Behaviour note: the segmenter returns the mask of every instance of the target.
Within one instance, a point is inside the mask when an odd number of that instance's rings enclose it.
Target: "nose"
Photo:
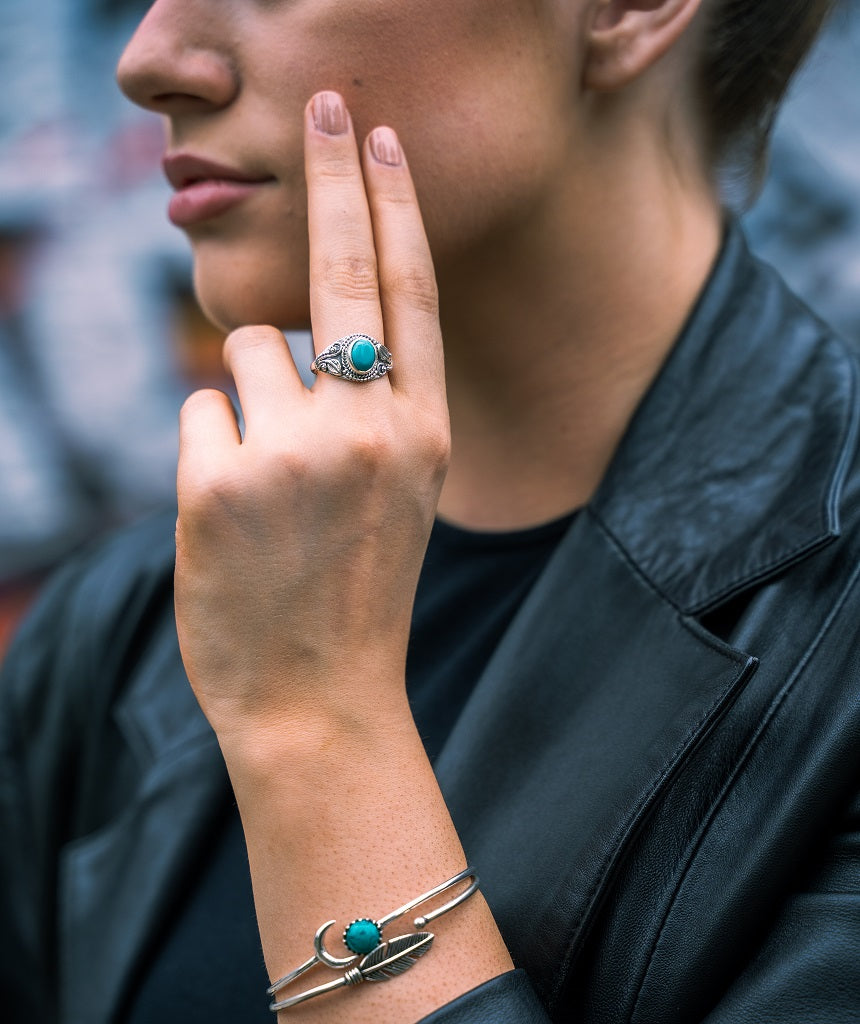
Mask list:
[[[238,70],[229,50],[230,32],[219,32],[219,4],[205,4],[195,0],[156,0],[139,26],[120,59],[117,70],[117,79],[122,90],[133,102],[147,109],[168,115],[203,112],[208,108],[220,108],[229,104],[239,90]]]

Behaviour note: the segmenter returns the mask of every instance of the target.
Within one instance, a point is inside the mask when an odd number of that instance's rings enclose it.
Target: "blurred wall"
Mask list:
[[[42,578],[56,563],[98,532],[173,500],[179,406],[190,388],[220,379],[220,337],[204,321],[191,294],[189,254],[184,238],[165,219],[168,189],[159,168],[164,134],[158,118],[132,107],[112,81],[117,58],[148,4],[139,0],[2,0],[0,7],[0,69],[5,87],[0,95],[0,547],[0,645]]]
[[[746,229],[757,251],[777,267],[790,284],[821,315],[848,336],[860,341],[860,1],[843,0],[793,87],[777,123],[768,180],[758,200],[745,219]]]
[[[5,87],[0,97],[0,432],[0,594],[26,586],[92,534],[172,499],[175,472],[177,411],[188,389],[218,373],[213,355],[220,340],[202,319],[191,296],[188,245],[165,218],[168,190],[159,167],[164,135],[157,117],[135,109],[112,83],[116,59],[148,4],[131,0],[5,0],[0,5],[0,63]]]

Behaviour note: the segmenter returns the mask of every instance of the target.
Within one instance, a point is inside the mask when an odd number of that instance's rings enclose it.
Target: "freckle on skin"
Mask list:
[[[357,87],[361,87],[363,84],[362,80],[359,78],[355,78],[352,80],[352,84]]]

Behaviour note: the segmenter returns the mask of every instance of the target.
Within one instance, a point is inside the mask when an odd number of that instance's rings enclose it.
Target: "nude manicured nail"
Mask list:
[[[348,129],[348,116],[343,100],[340,95],[334,92],[321,92],[314,97],[312,107],[314,123],[318,131],[334,136],[345,134]]]
[[[396,135],[392,129],[385,127],[377,127],[371,134],[369,140],[369,147],[372,155],[377,162],[390,166],[399,166],[402,161],[402,155],[399,143]]]

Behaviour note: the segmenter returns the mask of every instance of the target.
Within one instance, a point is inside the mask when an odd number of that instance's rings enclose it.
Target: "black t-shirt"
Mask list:
[[[509,625],[571,521],[572,514],[546,524],[517,532],[483,533],[464,530],[438,520],[433,529],[417,591],[407,661],[407,687],[414,718],[431,762],[436,758],[479,677]],[[219,1024],[272,1024],[265,990],[268,983],[257,930],[244,837],[232,794],[226,792],[223,825],[210,857],[202,864],[197,882],[173,920],[137,988],[127,1019],[128,1024]]]

